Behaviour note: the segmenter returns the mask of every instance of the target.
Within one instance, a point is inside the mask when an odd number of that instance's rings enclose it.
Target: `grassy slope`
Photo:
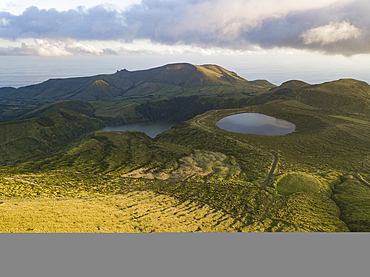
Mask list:
[[[233,136],[265,149],[275,152],[280,156],[279,165],[279,169],[281,173],[289,171],[304,171],[314,173],[320,170],[359,170],[362,166],[363,161],[366,159],[370,150],[370,132],[369,128],[364,128],[363,124],[333,117],[331,111],[321,110],[303,109],[285,105],[281,102],[268,104],[248,107],[241,109],[219,111],[202,122],[207,126],[222,133],[230,135],[230,133],[219,129],[212,124],[221,118],[230,114],[244,112],[254,112],[261,113],[290,121],[296,125],[296,131],[285,136],[264,136],[233,133]]]
[[[111,219],[102,221],[106,203],[116,201],[110,196],[117,195],[121,206],[131,206],[125,198],[131,193],[139,191],[147,192],[152,191],[158,194],[173,196],[188,203],[200,203],[219,211],[233,219],[232,223],[234,230],[251,232],[270,231],[348,231],[345,225],[339,218],[339,209],[332,200],[323,195],[317,194],[298,193],[288,196],[277,196],[274,189],[270,188],[262,190],[256,187],[249,187],[229,181],[199,183],[195,182],[171,182],[156,180],[150,181],[141,179],[137,180],[110,178],[109,177],[59,173],[55,174],[41,174],[35,175],[21,175],[5,176],[0,180],[3,184],[0,191],[1,196],[0,207],[6,213],[6,219],[3,223],[6,230],[22,227],[21,232],[28,231],[24,228],[43,228],[43,232],[52,232],[65,230],[65,223],[79,222],[85,218],[88,225],[93,226],[89,231],[99,232],[94,227],[100,226],[109,230],[125,230],[126,221],[117,222]],[[146,222],[158,221],[168,216],[163,212],[161,217],[156,211],[145,209]],[[27,217],[22,219],[22,224],[15,226],[14,222],[19,222],[20,218],[19,210],[23,207],[14,210],[12,203],[25,206]],[[85,199],[91,204],[89,214],[96,215],[87,219],[79,199]],[[171,218],[168,227],[184,230],[183,221],[178,222],[176,218]],[[218,231],[231,231],[228,226],[220,224]],[[137,199],[136,204],[145,206],[148,201],[144,199]],[[107,196],[103,202],[94,200],[102,196]],[[71,215],[62,215],[61,210],[71,212]],[[152,229],[141,229],[148,232],[159,230],[152,227]],[[198,213],[195,206],[191,204],[194,208],[194,214]],[[51,212],[52,205],[57,212]],[[71,205],[70,210],[66,209],[66,205]],[[136,210],[136,216],[141,212]],[[69,231],[77,230],[71,227]],[[32,211],[39,211],[35,215]],[[117,211],[111,208],[112,213]]]
[[[330,197],[332,193],[331,189],[327,184],[323,183],[316,177],[308,174],[293,172],[294,173],[283,174],[278,180],[276,184],[278,194],[283,195],[290,195],[299,192],[317,193],[319,194],[321,193]]]
[[[235,232],[240,228],[240,223],[234,223],[234,219],[226,213],[213,209],[207,205],[188,201],[183,202],[173,197],[156,194],[152,192],[134,192],[123,195],[105,196],[78,199],[74,198],[57,199],[59,198],[10,200],[4,201],[0,206],[0,210],[3,216],[0,226],[1,232],[24,232],[43,233],[47,232],[88,233],[117,233],[166,232],[216,232],[220,231]]]
[[[328,180],[318,181],[316,177],[308,174],[300,174],[300,181],[306,184],[308,179],[313,182],[311,188],[307,189],[303,183],[301,186],[294,186],[295,190],[292,190],[291,184],[284,187],[284,192],[281,188],[276,189],[271,187],[267,189],[267,194],[256,198],[243,193],[247,201],[255,200],[261,204],[262,210],[244,210],[240,208],[236,208],[236,214],[242,216],[247,216],[248,230],[253,231],[322,231],[326,232],[333,231],[348,231],[346,224],[339,218],[340,211],[335,202],[330,199],[332,186],[327,185]],[[210,140],[210,136],[220,137],[204,130],[203,139],[199,137],[197,140],[191,141],[190,138],[195,131],[199,127],[188,123],[183,123],[176,126],[170,131],[165,132],[158,137],[159,140],[174,141],[178,143],[189,145],[199,145],[199,147],[204,147],[211,144],[214,149],[218,147],[216,143]],[[263,140],[261,136],[246,135],[224,132],[226,134],[273,151],[272,146],[267,144],[267,140]],[[227,113],[233,113],[229,110],[214,114],[201,122],[207,126],[220,131],[217,127],[212,125],[218,117],[223,117]],[[248,159],[253,161],[256,155],[248,152],[238,150],[244,155],[244,159]],[[298,168],[312,172],[316,172],[317,168],[313,171],[313,165],[308,167],[303,162]],[[233,208],[232,200],[224,202],[228,210]],[[286,149],[282,148],[279,152],[280,159],[285,156]],[[218,188],[216,192],[222,196],[222,191]],[[186,134],[189,134],[189,141],[186,140]],[[289,169],[289,165],[285,165],[285,170]],[[273,141],[273,137],[270,137],[269,143]],[[241,193],[234,191],[234,195]],[[306,130],[306,136],[310,131]],[[222,199],[228,199],[224,195]],[[258,158],[256,163],[261,162]],[[284,160],[280,165],[284,165]],[[295,141],[299,145],[299,141]],[[299,181],[297,179],[292,182]]]
[[[342,220],[346,222],[348,226],[349,230],[357,232],[370,232],[370,188],[359,181],[352,176],[344,176],[341,183],[336,186],[335,189],[333,199],[341,209],[341,216]]]
[[[83,114],[81,115],[86,115],[90,117],[94,117],[95,112],[94,108],[90,103],[81,101],[76,101],[60,100],[62,101],[58,101],[51,103],[45,104],[34,110],[22,116],[22,118],[31,118],[44,116],[68,110],[73,112]]]
[[[314,89],[299,82],[286,83],[283,90],[275,90],[274,95],[289,96],[288,100],[280,99],[267,104],[247,107],[242,109],[222,111],[213,114],[201,122],[210,128],[279,154],[279,164],[273,179],[274,184],[262,190],[257,187],[265,180],[272,159],[260,151],[228,139],[219,134],[213,134],[194,124],[193,120],[179,124],[152,140],[137,132],[118,134],[107,134],[100,132],[86,136],[69,145],[59,156],[38,162],[20,166],[9,175],[9,171],[3,170],[1,193],[3,199],[11,198],[90,197],[96,195],[120,194],[124,200],[126,193],[138,191],[151,191],[176,197],[184,201],[201,202],[228,215],[238,224],[235,230],[242,231],[368,231],[369,215],[367,202],[368,187],[342,172],[346,171],[357,172],[367,183],[370,146],[370,132],[363,122],[369,120],[366,111],[366,85],[363,94],[354,94],[360,89],[350,81],[344,81],[355,89],[346,96],[329,91],[325,84]],[[227,179],[220,175],[193,178],[185,181],[110,179],[104,176],[96,177],[85,175],[57,175],[49,170],[59,169],[76,172],[97,173],[125,172],[144,165],[160,170],[174,168],[179,158],[189,155],[191,148],[223,153],[232,158],[243,171],[245,178]],[[213,122],[231,113],[244,112],[259,112],[288,120],[296,124],[296,132],[282,137],[271,137],[230,133],[218,129]],[[318,104],[313,100],[317,92],[321,94],[330,93],[335,95]],[[38,176],[20,176],[19,169],[38,172]],[[351,106],[361,100],[364,104],[364,109],[354,110]],[[351,101],[343,101],[341,97],[348,97]],[[158,214],[148,214],[150,220]],[[170,219],[175,224],[180,224],[174,219]],[[158,230],[144,228],[143,231]],[[229,230],[225,225],[221,230]]]
[[[30,119],[5,123],[0,124],[0,164],[4,165],[16,162],[26,161],[30,159],[43,158],[55,152],[58,148],[76,138],[83,133],[100,128],[105,124],[101,121],[70,110],[62,109],[58,112]]]
[[[364,121],[357,118],[366,118],[367,114],[355,112],[350,113],[338,110],[333,110],[334,102],[324,108],[310,106],[298,101],[292,106],[292,100],[275,102],[268,104],[236,110],[220,111],[202,121],[207,127],[277,153],[280,159],[277,174],[292,171],[303,171],[311,174],[329,170],[364,172],[367,166],[370,149],[370,136],[369,129],[364,126]],[[303,227],[312,230],[321,231],[328,230],[343,231],[348,230],[339,217],[347,223],[350,231],[367,230],[369,213],[367,208],[361,204],[368,191],[362,191],[352,196],[339,196],[340,191],[347,186],[347,182],[338,182],[335,187],[331,186],[334,191],[333,201],[329,198],[332,193],[326,186],[324,194],[318,192],[322,190],[318,187],[308,188],[304,185],[311,183],[306,180],[300,185],[296,180],[289,184],[290,196],[280,196],[270,204],[272,209],[278,208],[268,215],[264,223],[259,221],[253,226],[262,230],[298,230]],[[296,132],[283,137],[271,137],[230,133],[219,129],[212,124],[224,116],[237,112],[259,112],[288,120],[296,124]],[[282,220],[290,226],[286,226],[281,222],[277,223],[278,218],[273,213],[280,209],[280,213],[288,215]],[[184,140],[184,133],[178,132],[179,136],[172,134],[180,142]],[[354,209],[355,206],[358,214],[346,212],[346,209]],[[301,174],[306,179],[315,180],[314,176]],[[169,134],[163,133],[160,137],[168,140]],[[338,205],[342,211],[342,217]]]
[[[256,180],[267,176],[269,167],[273,161],[272,158],[265,153],[259,150],[232,140],[207,131],[195,124],[193,120],[190,120],[174,126],[170,129],[161,134],[156,137],[156,141],[163,141],[182,145],[196,149],[199,149],[211,151],[220,152],[235,158],[238,165],[239,165],[249,181],[256,181]]]
[[[366,83],[351,79],[342,79],[340,80],[322,84],[303,87],[297,90],[299,99],[304,103],[313,106],[324,109],[336,110],[347,113],[360,114],[365,114],[369,115],[370,109],[370,86]]]
[[[169,171],[178,167],[177,159],[188,155],[192,152],[188,148],[167,143],[156,142],[142,132],[131,131],[129,132],[95,132],[82,137],[72,143],[56,156],[48,159],[22,165],[16,170],[36,171],[44,171],[56,169],[61,170],[75,172],[99,174],[120,174],[128,172],[138,168],[145,167],[154,170]]]

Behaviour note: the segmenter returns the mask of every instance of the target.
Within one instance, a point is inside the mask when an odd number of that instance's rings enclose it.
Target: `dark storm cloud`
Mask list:
[[[356,1],[336,0],[315,0],[300,2],[285,0],[278,1],[274,0],[243,1],[239,0],[190,0],[182,1],[160,0],[143,0],[140,4],[131,6],[128,10],[121,12],[101,6],[97,6],[89,9],[80,8],[63,12],[53,10],[40,10],[34,6],[25,10],[23,14],[17,16],[4,12],[0,12],[0,37],[9,39],[28,38],[41,38],[62,39],[71,38],[77,40],[118,40],[129,42],[138,39],[147,39],[153,42],[169,45],[183,44],[204,47],[218,47],[239,50],[251,49],[256,46],[266,49],[281,47],[319,51],[328,54],[337,54],[350,55],[362,53],[370,53],[370,2],[365,0]]]

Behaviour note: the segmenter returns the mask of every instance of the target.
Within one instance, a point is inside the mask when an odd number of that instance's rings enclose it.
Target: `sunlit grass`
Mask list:
[[[324,183],[320,182],[320,181],[317,177],[307,174],[294,172],[292,173],[285,174],[279,178],[276,185],[278,193],[282,195],[289,195],[298,192],[302,192],[323,193],[324,195],[331,196],[332,192],[329,186]]]
[[[1,222],[0,227],[1,232],[34,232],[45,233],[54,232],[81,233],[114,232],[132,233],[141,232],[234,232],[241,228],[241,223],[221,211],[213,209],[206,205],[188,201],[182,202],[175,198],[150,192],[133,192],[124,195],[104,196],[79,199],[74,198],[32,199],[14,199],[0,201]]]

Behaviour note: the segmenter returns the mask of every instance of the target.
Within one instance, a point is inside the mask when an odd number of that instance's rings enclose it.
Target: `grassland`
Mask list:
[[[195,124],[195,119],[176,125],[153,140],[139,132],[98,132],[82,137],[67,147],[57,156],[36,162],[23,163],[16,167],[3,168],[2,173],[0,196],[7,213],[5,231],[74,232],[161,232],[167,231],[268,232],[330,232],[367,231],[369,216],[366,196],[370,188],[349,176],[356,175],[366,183],[369,177],[363,169],[367,167],[369,158],[361,148],[357,151],[353,149],[353,140],[363,140],[367,137],[357,135],[363,124],[334,117],[324,111],[297,108],[289,105],[271,103],[265,105],[233,110],[222,110],[214,113],[202,120],[202,124],[220,133],[212,133]],[[271,137],[231,133],[218,129],[214,122],[225,115],[244,111],[261,112],[291,121],[296,124],[296,132],[283,137]],[[229,135],[277,154],[279,158],[279,166],[269,186],[264,189],[258,188],[264,183],[273,159],[263,151],[227,138]],[[333,155],[328,140],[340,147],[351,163]],[[129,205],[134,198],[139,210],[125,209],[126,218],[112,203]],[[144,168],[153,175],[151,179],[145,174],[133,176],[124,175]],[[158,205],[158,197],[164,197],[165,206],[174,213],[167,214]],[[11,203],[23,205],[28,212],[20,209],[27,217],[22,217]],[[169,174],[183,172],[174,178],[159,178],[164,173]],[[310,150],[310,154],[297,155],[297,149]],[[370,146],[366,143],[359,146],[365,149]],[[93,216],[87,217],[87,206]],[[341,138],[336,137],[337,131],[343,133]],[[323,151],[322,146],[329,147],[329,152]],[[183,214],[185,221],[179,219],[178,214]],[[193,168],[191,173],[183,168]],[[113,219],[107,213],[115,214]],[[352,131],[345,133],[346,128]]]
[[[136,131],[122,132],[103,132],[99,131],[83,136],[67,146],[57,155],[53,157],[39,161],[24,163],[11,169],[16,172],[44,172],[49,170],[58,169],[71,172],[101,174],[111,174],[116,175],[123,174],[142,167],[146,167],[154,171],[160,170],[165,172],[173,170],[178,167],[178,159],[192,153],[189,148],[164,142],[157,142],[152,139],[141,132]]]
[[[222,134],[228,135],[244,141],[272,152],[279,156],[279,161],[278,172],[283,173],[292,171],[314,173],[321,171],[331,170],[348,171],[357,171],[362,169],[363,163],[367,158],[370,148],[370,129],[365,127],[362,123],[345,120],[339,118],[333,117],[332,111],[302,109],[284,105],[280,103],[271,102],[264,105],[252,106],[240,109],[235,109],[221,110],[213,114],[201,121],[203,125]],[[285,136],[266,136],[231,133],[220,129],[213,123],[226,116],[243,112],[254,112],[261,113],[290,121],[297,125],[294,132]],[[355,113],[351,116],[356,118]],[[196,126],[190,128],[201,128]]]
[[[234,197],[226,184],[217,190],[212,181],[207,184],[202,184],[182,182],[168,182],[157,180],[132,179],[78,174],[68,174],[60,172],[55,174],[23,175],[5,176],[0,180],[2,184],[0,193],[4,222],[2,227],[9,231],[18,231],[14,228],[25,227],[18,232],[26,231],[31,226],[36,226],[40,220],[44,222],[44,227],[32,231],[47,232],[64,232],[77,231],[83,220],[87,220],[87,226],[78,232],[97,232],[97,225],[107,229],[100,231],[111,232],[139,232],[141,229],[134,229],[127,218],[128,227],[112,225],[118,222],[110,217],[105,218],[105,224],[101,223],[108,211],[106,206],[110,205],[109,212],[115,212],[117,204],[124,205],[130,208],[134,202],[136,209],[124,210],[123,214],[128,213],[139,218],[144,213],[145,222],[150,221],[151,229],[146,228],[138,222],[142,231],[149,232],[188,231],[242,231],[245,225],[242,219],[235,219],[232,214],[237,212],[237,202],[231,203]],[[259,193],[265,193],[253,188],[250,193],[258,198]],[[240,192],[245,191],[245,187],[236,185],[235,190]],[[254,214],[254,201],[250,201],[249,210]],[[227,196],[227,205],[223,204],[223,196]],[[80,223],[77,226],[73,225],[73,220]],[[17,209],[16,205],[20,205],[25,208]],[[202,193],[199,198],[194,192]],[[165,222],[163,226],[156,221]],[[242,196],[238,201],[245,201]],[[84,203],[88,204],[88,207],[84,207]],[[169,210],[169,214],[162,211]],[[217,193],[222,191],[224,195]],[[207,191],[213,192],[208,195]],[[202,194],[208,196],[203,198]],[[230,209],[231,213],[226,210]],[[66,210],[70,206],[70,210]]]
[[[62,171],[47,174],[31,175],[7,175],[2,177],[0,194],[1,200],[0,208],[3,213],[2,231],[11,232],[161,232],[174,231],[249,232],[277,231],[279,232],[348,231],[346,224],[339,218],[340,210],[333,200],[323,194],[317,193],[297,192],[287,196],[279,195],[273,186],[262,190],[253,184],[220,178],[204,180],[178,181],[132,179],[109,176],[95,176],[87,174],[69,174]]]
[[[370,232],[370,187],[350,175],[350,176],[347,175],[342,178],[342,182],[335,187],[335,193],[333,199],[341,209],[341,219],[347,223],[348,227],[351,231],[362,232]]]
[[[202,124],[220,133],[212,133],[195,124],[192,120],[176,125],[153,140],[139,132],[97,132],[83,137],[68,146],[60,155],[42,161],[26,163],[2,169],[1,201],[7,203],[13,201],[26,201],[24,205],[40,205],[44,218],[52,214],[50,207],[59,203],[61,212],[70,204],[73,217],[54,215],[54,222],[40,232],[66,231],[75,232],[79,228],[85,232],[161,232],[167,230],[190,231],[287,232],[339,232],[367,230],[368,218],[366,199],[358,206],[359,197],[343,193],[343,188],[350,189],[346,178],[367,166],[368,156],[364,153],[353,151],[352,140],[365,138],[354,132],[348,132],[347,137],[337,138],[333,129],[343,130],[347,128],[360,131],[359,122],[352,122],[331,116],[324,112],[310,109],[295,111],[295,106],[271,103],[266,105],[233,110],[222,110],[214,113],[202,120]],[[175,204],[179,210],[188,209],[195,212],[200,206],[209,208],[209,214],[218,213],[225,224],[215,222],[203,225],[185,223],[169,215],[159,221],[157,208],[146,208],[145,218],[148,223],[138,223],[137,228],[119,225],[115,219],[102,220],[106,203],[120,200],[125,203],[127,195],[135,195],[137,205],[149,206],[147,197],[153,193],[185,204]],[[225,115],[243,111],[261,112],[289,120],[296,124],[296,132],[283,137],[271,137],[231,133],[218,129],[214,122]],[[258,188],[265,182],[273,158],[260,150],[227,138],[229,135],[275,153],[279,156],[279,164],[270,185],[264,189]],[[350,165],[340,157],[330,155],[321,148],[329,139],[340,145],[347,158],[357,162]],[[83,208],[77,208],[88,202],[92,213],[97,213],[95,217],[87,219]],[[6,222],[14,221],[20,226],[19,214],[13,209]],[[297,156],[296,149],[310,149],[311,155]],[[144,168],[146,174],[131,176],[125,174]],[[36,231],[32,224],[25,223],[23,231]],[[175,178],[161,178],[163,173],[170,175],[180,171],[184,174],[177,174]],[[89,222],[87,229],[81,229],[83,219]],[[368,193],[369,188],[364,186],[358,194]],[[361,176],[366,183],[368,176],[363,172]],[[168,223],[156,227],[155,221]],[[76,229],[68,226],[78,221]],[[35,210],[29,209],[29,217],[34,218],[31,214]],[[359,210],[354,215],[351,206]],[[183,168],[193,168],[191,173]],[[8,226],[6,230],[15,231]],[[198,175],[194,168],[199,168]]]
[[[277,193],[281,195],[290,195],[299,192],[304,192],[311,193],[322,194],[326,195],[330,197],[332,193],[331,189],[325,182],[321,182],[318,177],[303,173],[294,172],[290,173],[284,174],[280,176],[276,183]]]
[[[128,105],[121,101],[60,103],[41,108],[34,112],[38,117],[26,120],[1,124],[3,160],[12,155],[13,160],[0,169],[0,210],[2,214],[1,231],[6,232],[343,232],[370,232],[369,196],[370,192],[370,143],[368,86],[351,80],[342,80],[337,82],[314,86],[299,82],[290,82],[253,98],[201,98],[193,97],[159,101],[149,101],[145,104]],[[70,141],[80,133],[80,126],[86,124],[92,128],[116,119],[108,118],[113,111],[122,120],[145,118],[153,121],[166,114],[174,114],[182,104],[185,115],[200,114],[194,118],[176,125],[153,139],[140,132],[94,132]],[[256,112],[287,120],[297,125],[295,131],[285,136],[262,136],[227,132],[218,128],[214,123],[226,116],[243,112]],[[144,87],[163,96],[173,89],[174,84],[166,84],[159,87],[155,84],[142,82],[134,94],[145,93]],[[278,165],[268,186],[262,190],[274,159],[267,151],[278,155]],[[227,86],[209,84],[208,89],[223,90],[227,91]],[[243,106],[233,109],[220,109],[199,114],[214,107]],[[214,132],[210,132],[194,122],[201,119],[201,124]],[[48,146],[54,151],[45,155]],[[189,87],[187,93],[198,89]],[[219,76],[222,71],[210,75]],[[97,110],[102,118],[96,118]]]
[[[144,232],[148,233],[157,232],[216,232],[220,231],[235,232],[241,224],[228,215],[221,211],[215,210],[206,205],[188,201],[182,202],[175,198],[150,192],[133,192],[122,195],[106,196],[83,198],[20,199],[5,200],[0,206],[2,217],[0,228],[2,232],[19,233],[31,232],[40,233],[50,232],[81,233],[138,233]]]
[[[186,180],[199,179],[200,176],[211,176],[210,178],[221,175],[225,180],[234,179],[239,179],[241,171],[240,167],[238,166],[234,157],[229,157],[221,153],[206,151],[194,150],[194,152],[188,156],[183,157],[178,160],[178,166],[173,168],[173,170],[154,170],[147,167],[142,167],[140,168],[121,175],[123,177],[127,177],[151,179],[176,180]]]
[[[345,116],[334,116],[334,117],[350,121],[363,124],[368,125],[370,125],[370,122],[368,121],[363,120],[355,118],[353,118]]]
[[[59,112],[23,120],[8,122],[0,124],[0,165],[12,164],[29,160],[41,159],[53,154],[58,150],[82,134],[102,127],[106,124],[102,121],[71,110],[61,110]]]
[[[252,106],[241,109],[221,110],[217,112],[209,112],[209,116],[201,121],[203,125],[221,135],[230,136],[275,153],[279,156],[278,168],[275,172],[276,180],[273,191],[269,188],[272,200],[267,204],[268,208],[266,213],[253,223],[255,228],[266,231],[339,231],[355,231],[368,230],[368,222],[363,218],[368,218],[370,214],[359,194],[352,197],[344,204],[338,199],[341,199],[340,192],[347,184],[344,179],[358,172],[366,173],[368,169],[368,154],[370,150],[370,141],[369,130],[363,128],[363,120],[348,120],[337,114],[333,116],[333,111],[321,109],[302,108],[298,105],[292,105],[290,100],[287,106],[284,101],[274,102],[263,105]],[[296,124],[296,132],[280,137],[273,137],[232,133],[219,129],[214,123],[218,120],[228,115],[241,112],[258,112],[288,120]],[[168,141],[175,141],[179,144],[190,145],[186,138],[185,133],[193,133],[201,127],[191,122],[186,124],[180,124],[170,132],[163,133],[159,138]],[[353,214],[348,215],[342,208],[346,205],[349,210],[352,204],[358,209],[357,215]],[[361,191],[362,197],[366,198],[370,191],[368,186]],[[346,117],[359,118],[359,115],[346,113]],[[360,224],[351,223],[350,217]],[[249,158],[254,156],[246,154]],[[204,117],[200,116],[195,119]],[[176,132],[181,135],[177,136]]]

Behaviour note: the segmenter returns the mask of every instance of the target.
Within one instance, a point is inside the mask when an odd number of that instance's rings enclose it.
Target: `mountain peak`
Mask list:
[[[186,68],[193,68],[197,67],[189,63],[176,63],[174,64],[168,64],[164,66],[166,70],[178,70]]]

